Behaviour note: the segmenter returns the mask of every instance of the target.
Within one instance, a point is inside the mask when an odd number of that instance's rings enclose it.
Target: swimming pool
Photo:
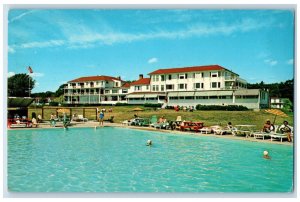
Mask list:
[[[8,190],[15,192],[291,192],[293,188],[293,146],[281,145],[258,142],[253,142],[212,137],[175,134],[110,127],[96,129],[92,128],[49,129],[31,130],[8,130]],[[273,159],[269,160],[262,158],[262,152],[267,149]],[[144,145],[149,138],[155,143],[150,147]]]

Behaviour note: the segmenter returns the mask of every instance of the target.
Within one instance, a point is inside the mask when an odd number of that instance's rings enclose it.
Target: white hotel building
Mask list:
[[[65,89],[65,99],[66,103],[75,104],[114,104],[121,102],[130,104],[161,103],[170,106],[178,105],[181,106],[195,106],[199,104],[206,105],[243,105],[250,109],[269,108],[269,92],[258,89],[247,89],[247,82],[239,77],[239,75],[225,68],[218,65],[210,65],[208,66],[200,66],[176,68],[160,69],[150,73],[150,78],[143,78],[142,74],[137,81],[130,83],[126,83],[119,78],[104,76],[83,77],[69,81]]]

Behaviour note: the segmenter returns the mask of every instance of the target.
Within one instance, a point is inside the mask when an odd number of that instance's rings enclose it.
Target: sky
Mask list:
[[[137,10],[87,9],[83,10],[35,9],[11,9],[8,14],[8,77],[18,73],[28,73],[27,67],[31,66],[34,72],[32,75],[37,84],[32,92],[56,91],[61,84],[79,77],[100,75],[119,76],[124,80],[137,80],[139,75],[143,73],[145,78],[149,72],[162,68],[167,68],[208,65],[220,65],[238,74],[249,83],[263,82],[268,83],[285,81],[294,77],[294,10],[228,10],[224,9],[214,10],[193,10],[189,9],[175,10]]]

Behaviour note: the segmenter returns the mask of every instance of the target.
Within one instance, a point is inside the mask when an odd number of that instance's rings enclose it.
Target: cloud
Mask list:
[[[21,14],[13,18],[9,21],[7,22],[10,23],[11,23],[15,21],[19,20],[25,16],[35,11],[33,10],[29,11],[28,11]]]
[[[8,46],[8,52],[13,54],[14,52],[15,54],[15,49],[11,47]]]
[[[294,60],[293,59],[289,59],[286,63],[289,65],[293,65],[294,64]]]
[[[277,65],[278,61],[271,59],[268,59],[264,60],[265,63],[271,66],[273,66]]]
[[[150,64],[159,62],[158,61],[158,59],[154,57],[154,58],[149,59],[148,62]]]
[[[43,77],[44,75],[44,73],[42,73],[34,72],[29,75],[32,77]]]
[[[7,76],[9,77],[7,78],[14,76],[15,74],[15,72],[8,72]]]
[[[76,30],[74,25],[65,25],[61,27],[61,31],[65,34],[65,39],[57,39],[53,40],[23,43],[18,45],[13,45],[9,46],[10,52],[14,52],[17,49],[38,48],[55,47],[65,46],[68,48],[76,49],[81,48],[91,48],[97,45],[112,45],[118,43],[129,43],[137,41],[141,41],[157,39],[167,39],[171,40],[178,39],[183,39],[191,37],[197,37],[215,35],[230,35],[237,32],[247,32],[270,26],[270,22],[260,22],[249,18],[248,18],[232,23],[205,24],[196,24],[190,25],[184,28],[176,30],[163,30],[165,29],[153,30],[142,33],[134,33],[116,32],[109,28],[99,31],[92,30],[92,29],[85,25],[82,25]]]

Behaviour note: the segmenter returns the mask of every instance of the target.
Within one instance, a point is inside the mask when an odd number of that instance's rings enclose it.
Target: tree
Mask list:
[[[292,79],[284,82],[268,84],[265,84],[263,81],[259,83],[253,84],[249,84],[246,86],[250,89],[269,89],[270,98],[271,97],[288,98],[292,103],[293,105],[294,97],[294,79]]]
[[[64,94],[64,88],[66,84],[63,84],[59,86],[58,90],[56,90],[55,95],[55,97],[59,97]]]
[[[34,88],[35,84],[35,80],[34,80],[28,75],[24,73],[22,74],[16,74],[13,76],[8,78],[8,96],[19,97],[27,97],[29,96],[29,92]]]

